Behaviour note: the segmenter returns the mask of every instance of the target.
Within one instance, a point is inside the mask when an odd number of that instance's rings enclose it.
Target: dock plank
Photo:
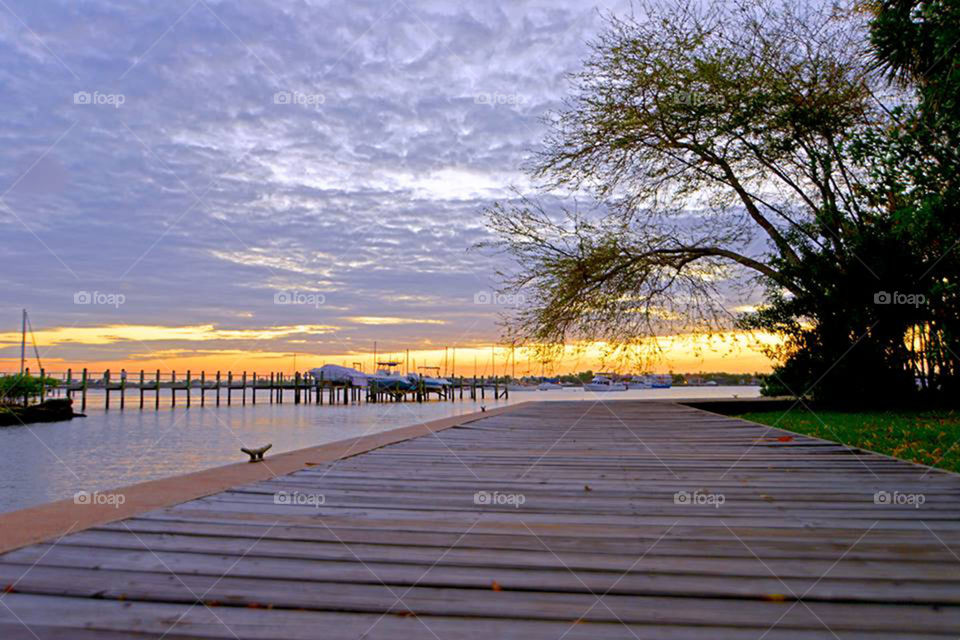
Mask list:
[[[534,403],[463,425],[84,530],[0,555],[0,635],[5,638],[127,637],[286,638],[323,638],[693,638],[957,638],[960,624],[960,477],[845,446],[665,402],[606,401]]]

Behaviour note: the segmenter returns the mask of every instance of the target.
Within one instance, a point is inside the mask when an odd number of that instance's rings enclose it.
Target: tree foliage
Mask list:
[[[49,377],[29,376],[25,374],[0,375],[0,404],[6,404],[18,403],[24,398],[30,398],[39,396],[43,387],[50,391],[61,383],[57,380]]]
[[[920,34],[899,43],[891,35],[904,15],[896,1],[871,7],[872,11],[764,0],[707,3],[683,0],[640,4],[631,18],[611,17],[574,83],[574,95],[552,121],[545,151],[532,170],[549,195],[515,205],[496,204],[487,211],[497,247],[521,264],[520,272],[504,277],[507,290],[523,291],[528,304],[511,320],[512,340],[543,344],[592,339],[623,345],[668,332],[736,326],[777,332],[785,341],[771,353],[779,365],[772,378],[782,391],[827,399],[909,396],[916,373],[936,374],[940,389],[951,364],[944,357],[945,300],[956,280],[935,267],[945,259],[942,243],[957,238],[955,221],[940,213],[919,214],[918,189],[932,194],[941,182],[928,167],[945,153],[950,133],[935,135],[924,109],[948,110],[955,107],[955,93],[943,90],[947,80],[920,79],[930,62],[953,82],[957,65],[941,65],[936,56],[949,55],[948,38],[938,36],[939,47],[926,47],[928,25],[921,20]],[[732,282],[762,284],[766,301],[756,312],[735,318],[728,312]],[[595,197],[600,213],[553,206],[554,195],[566,189]],[[884,304],[883,294],[924,294],[930,305]],[[932,340],[942,342],[939,364],[921,363]],[[906,83],[897,91],[883,91],[882,74]],[[908,101],[913,85],[921,87],[919,110]],[[869,62],[871,32],[874,62]]]

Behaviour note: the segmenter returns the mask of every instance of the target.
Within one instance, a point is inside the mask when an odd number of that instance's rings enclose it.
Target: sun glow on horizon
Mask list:
[[[303,371],[329,363],[356,367],[368,372],[374,370],[377,361],[390,360],[400,362],[405,370],[414,371],[422,367],[439,367],[443,375],[554,375],[586,370],[604,370],[625,373],[723,371],[745,373],[770,371],[770,362],[762,350],[780,343],[778,338],[769,334],[730,331],[711,335],[682,335],[662,336],[657,339],[659,354],[654,358],[610,356],[611,346],[601,342],[568,345],[551,359],[542,362],[535,349],[482,343],[440,345],[445,340],[441,337],[408,346],[396,344],[389,339],[359,347],[354,340],[344,339],[342,349],[330,349],[330,340],[340,328],[328,325],[298,325],[252,328],[222,328],[211,324],[176,326],[111,324],[102,326],[48,328],[36,331],[35,337],[46,371],[93,370],[230,371],[286,372]],[[0,370],[13,371],[19,368],[20,333],[0,333],[0,345],[9,355],[0,358]],[[356,317],[353,322],[372,325],[447,324],[442,321],[424,321],[395,317]],[[28,356],[28,365],[36,370],[36,360]],[[322,345],[314,341],[321,335],[326,343]],[[78,350],[90,355],[77,356]],[[60,351],[70,349],[70,356]]]

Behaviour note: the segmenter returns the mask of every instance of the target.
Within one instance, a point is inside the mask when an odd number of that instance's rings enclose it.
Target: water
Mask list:
[[[0,428],[0,448],[5,458],[0,470],[0,513],[70,497],[78,491],[101,491],[245,460],[246,456],[239,451],[241,446],[258,447],[271,441],[274,454],[479,410],[480,403],[490,407],[530,400],[616,401],[621,399],[755,397],[760,393],[757,387],[680,387],[669,389],[633,390],[614,393],[590,393],[578,389],[512,393],[509,401],[494,402],[489,392],[485,401],[367,404],[344,406],[293,404],[292,397],[279,404],[238,405],[200,408],[196,397],[192,409],[169,407],[169,395],[163,394],[160,411],[138,409],[136,392],[128,393],[126,410],[119,411],[119,397],[112,398],[112,409],[104,412],[102,393],[90,392],[86,417],[64,422]]]

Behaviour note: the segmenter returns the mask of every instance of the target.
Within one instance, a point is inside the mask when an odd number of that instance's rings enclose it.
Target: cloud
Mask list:
[[[346,318],[349,321],[363,325],[389,325],[412,324],[422,324],[443,325],[448,323],[443,320],[439,320],[424,318],[410,318],[374,316],[354,316]]]
[[[466,249],[486,236],[479,211],[494,199],[512,197],[508,186],[530,187],[521,170],[545,134],[539,118],[559,106],[568,88],[564,75],[577,69],[602,21],[596,8],[624,10],[629,3],[539,0],[468,3],[399,1],[239,3],[212,0],[153,2],[7,0],[12,14],[0,22],[0,82],[5,88],[0,171],[0,251],[5,267],[0,277],[0,322],[15,328],[20,307],[30,308],[36,328],[48,327],[56,345],[74,344],[77,357],[144,339],[184,345],[200,340],[277,343],[308,333],[327,351],[387,338],[411,346],[497,337],[497,310],[472,304],[474,292],[491,288],[496,259]],[[78,290],[123,294],[126,303],[117,308],[73,304]],[[292,290],[325,295],[323,306],[275,304],[274,294]]]

